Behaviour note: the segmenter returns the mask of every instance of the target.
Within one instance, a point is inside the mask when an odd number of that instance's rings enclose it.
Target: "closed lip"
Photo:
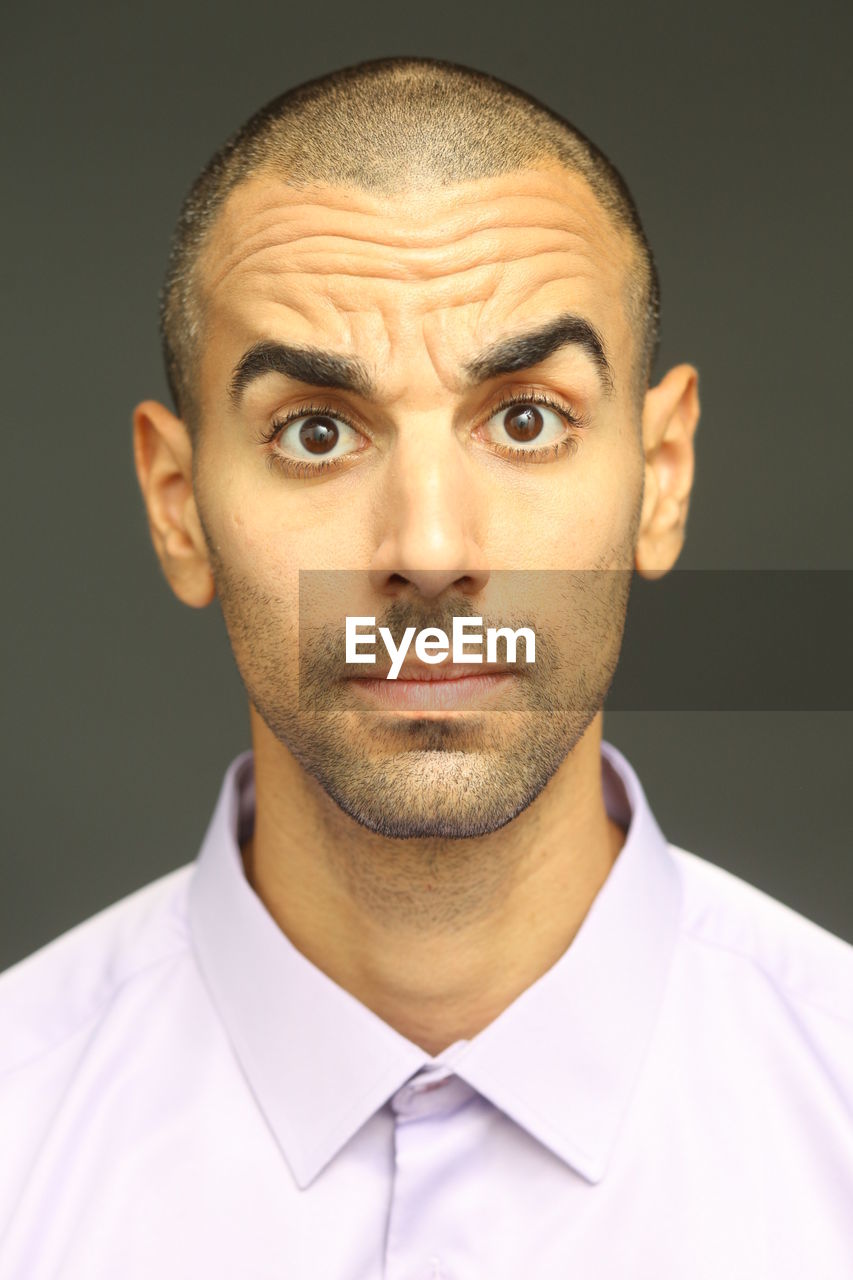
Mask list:
[[[397,681],[420,681],[424,682],[456,680],[468,677],[515,674],[516,670],[505,665],[480,663],[462,664],[441,663],[436,665],[414,664],[404,664],[398,672]],[[389,678],[390,667],[377,670],[376,666],[369,666],[364,672],[350,678],[379,680]]]

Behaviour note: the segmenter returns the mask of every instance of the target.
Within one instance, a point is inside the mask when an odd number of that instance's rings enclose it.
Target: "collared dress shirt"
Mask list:
[[[853,948],[742,880],[665,841],[629,761],[605,741],[601,764],[606,808],[628,836],[577,934],[560,959],[481,1032],[432,1058],[376,1016],[298,952],[245,879],[240,852],[254,814],[253,756],[248,751],[231,762],[198,857],[70,930],[0,976],[0,1275],[3,1280],[611,1280],[846,1280],[853,1278]]]

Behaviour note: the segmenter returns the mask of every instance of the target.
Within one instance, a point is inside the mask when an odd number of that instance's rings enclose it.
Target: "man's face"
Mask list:
[[[550,167],[438,190],[412,190],[391,198],[343,188],[290,189],[274,177],[255,177],[231,193],[202,261],[204,328],[198,387],[202,414],[195,461],[195,495],[217,591],[239,669],[256,714],[343,810],[370,829],[390,836],[455,837],[484,834],[505,825],[537,796],[598,713],[618,659],[643,488],[643,463],[634,371],[635,341],[626,307],[633,252],[580,178]],[[343,669],[344,614],[375,616],[377,626],[444,626],[454,614],[482,615],[484,626],[527,625],[537,632],[537,666],[510,678],[488,702],[453,712],[390,709]],[[310,348],[356,361],[371,386],[319,386],[272,370],[250,378],[235,396],[232,378],[246,352],[261,341]],[[484,359],[509,338],[536,333],[569,314],[589,323],[602,342],[613,384],[583,341],[569,341],[535,363],[495,372]],[[300,616],[299,570],[341,573],[339,608]],[[285,430],[270,440],[275,424],[289,417]]]

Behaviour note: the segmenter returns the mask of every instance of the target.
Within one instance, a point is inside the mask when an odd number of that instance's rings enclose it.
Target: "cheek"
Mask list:
[[[283,643],[294,646],[302,633],[323,636],[329,627],[339,625],[343,598],[355,600],[345,611],[360,615],[371,611],[361,598],[366,575],[342,576],[341,571],[369,561],[358,559],[353,523],[364,531],[369,515],[357,504],[323,496],[320,486],[300,494],[278,492],[274,476],[267,482],[273,496],[264,495],[255,484],[240,488],[234,483],[221,495],[212,516],[222,568],[220,594],[231,632],[252,637],[242,663],[250,670],[265,662]]]
[[[197,492],[197,501],[204,528],[217,595],[233,643],[239,643],[241,636],[256,635],[265,620],[278,619],[273,629],[279,633],[283,626],[289,630],[295,619],[298,584],[298,560],[288,553],[285,541],[263,518],[257,502],[249,500],[235,483],[228,486],[205,487],[202,502]]]
[[[216,551],[232,581],[254,586],[280,598],[287,599],[297,590],[299,568],[304,565],[304,544],[308,539],[308,531],[295,520],[288,518],[288,506],[280,499],[275,501],[273,481],[264,476],[264,482],[241,485],[232,471],[230,479],[207,503],[207,521],[216,544]],[[265,492],[266,488],[273,489],[272,495]]]
[[[539,488],[536,506],[536,527],[542,567],[573,569],[624,566],[631,557],[637,510],[642,486],[642,461],[614,448],[595,445],[587,441],[572,468],[553,482]]]

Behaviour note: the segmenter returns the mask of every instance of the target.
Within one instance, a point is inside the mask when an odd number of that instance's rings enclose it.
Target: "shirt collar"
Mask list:
[[[252,751],[243,752],[229,766],[194,869],[189,896],[190,931],[199,966],[244,1073],[300,1187],[305,1188],[379,1107],[419,1070],[442,1062],[588,1180],[595,1182],[603,1176],[654,1029],[676,935],[680,895],[677,870],[633,768],[616,748],[605,742],[601,746],[603,791],[608,814],[628,830],[626,840],[574,939],[559,960],[473,1039],[458,1042],[436,1060],[393,1029],[303,956],[280,929],[246,879],[239,848],[252,826],[255,799]]]

